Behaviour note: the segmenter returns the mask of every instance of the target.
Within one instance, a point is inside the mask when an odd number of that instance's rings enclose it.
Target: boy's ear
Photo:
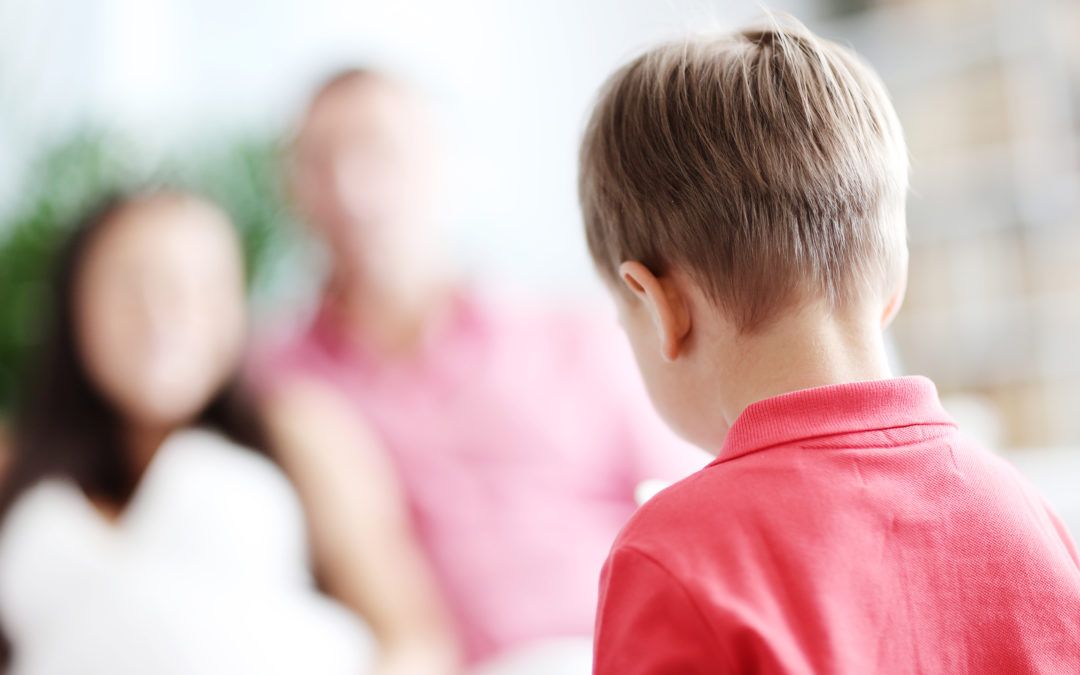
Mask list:
[[[682,352],[691,327],[691,319],[688,302],[682,290],[673,279],[656,277],[645,265],[637,261],[626,261],[621,264],[618,270],[620,280],[645,306],[650,315],[654,327],[657,333],[662,355],[667,361],[674,361]]]
[[[906,292],[908,277],[906,264],[900,272],[894,288],[887,299],[881,319],[881,325],[882,329],[887,328],[892,322],[898,313],[903,303]]]

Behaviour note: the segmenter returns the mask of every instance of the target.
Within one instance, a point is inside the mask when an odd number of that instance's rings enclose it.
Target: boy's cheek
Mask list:
[[[641,326],[628,317],[623,322],[623,329],[626,335],[638,367],[650,388],[658,386],[658,381],[663,379],[662,364],[662,359],[658,342],[655,332],[648,330],[643,330]]]
[[[636,348],[639,345],[644,348],[653,343],[659,351],[658,337],[656,329],[644,303],[635,299],[628,300],[623,299],[617,302],[617,308],[620,324]]]
[[[608,284],[608,289],[612,302],[615,311],[616,319],[621,327],[626,328],[626,322],[628,310],[626,299],[620,291],[612,285]]]

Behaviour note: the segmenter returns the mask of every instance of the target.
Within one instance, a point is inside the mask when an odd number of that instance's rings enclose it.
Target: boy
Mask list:
[[[920,377],[890,379],[881,333],[901,304],[906,278],[905,214],[907,155],[899,124],[881,82],[854,54],[797,26],[772,25],[714,39],[659,46],[628,64],[609,80],[591,118],[582,147],[580,192],[590,250],[612,292],[653,402],[673,429],[717,456],[709,466],[658,495],[638,512],[616,540],[604,570],[597,624],[595,673],[616,675],[742,672],[777,673],[1080,673],[1080,568],[1075,547],[1060,522],[1008,466],[962,436],[940,406],[933,383]]]

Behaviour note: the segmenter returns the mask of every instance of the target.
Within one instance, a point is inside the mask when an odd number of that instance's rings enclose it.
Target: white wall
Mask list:
[[[455,247],[469,267],[480,274],[539,287],[564,287],[592,282],[580,236],[574,183],[577,139],[593,92],[618,62],[651,41],[686,31],[726,25],[758,15],[758,4],[750,0],[552,0],[537,2],[415,0],[411,2],[351,0],[0,0],[0,202],[16,186],[21,158],[44,137],[82,120],[93,120],[132,133],[150,150],[164,148],[208,134],[274,128],[286,123],[309,84],[327,69],[355,59],[396,68],[421,84],[432,97],[445,124],[452,189],[447,218]]]

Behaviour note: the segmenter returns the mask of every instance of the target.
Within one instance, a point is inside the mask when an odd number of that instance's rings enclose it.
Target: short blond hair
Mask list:
[[[579,190],[589,249],[602,274],[614,281],[620,262],[637,259],[659,275],[675,264],[686,269],[743,331],[766,324],[784,309],[813,298],[822,298],[835,308],[870,290],[886,290],[906,260],[904,208],[909,162],[901,128],[883,85],[872,70],[850,50],[817,37],[792,19],[782,26],[774,19],[770,24],[708,39],[697,38],[661,45],[641,55],[617,71],[604,86],[587,127],[581,149]]]

